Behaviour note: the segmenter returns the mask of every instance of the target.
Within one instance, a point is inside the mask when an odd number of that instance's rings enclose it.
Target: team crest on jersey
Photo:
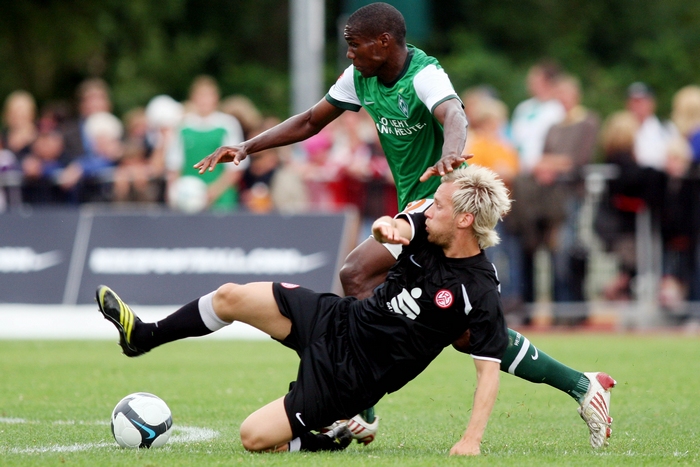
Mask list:
[[[407,103],[399,93],[398,98],[398,106],[400,111],[407,117],[409,116],[409,108]]]
[[[452,304],[454,299],[452,294],[449,290],[443,289],[437,292],[434,299],[436,305],[441,308],[448,308]]]
[[[280,285],[285,288],[290,289],[294,289],[300,287],[299,285],[291,283],[281,282]]]

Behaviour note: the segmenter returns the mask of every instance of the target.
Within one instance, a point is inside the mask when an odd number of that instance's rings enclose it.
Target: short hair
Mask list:
[[[81,82],[78,86],[76,90],[76,94],[78,99],[82,99],[90,92],[94,90],[102,91],[105,95],[109,95],[110,91],[109,86],[106,81],[101,78],[88,78]]]
[[[484,249],[498,244],[500,240],[495,228],[499,220],[510,211],[512,201],[509,196],[509,192],[502,180],[495,172],[487,168],[474,164],[465,167],[461,167],[443,176],[442,182],[453,182],[457,188],[452,196],[453,208],[453,214],[470,213],[474,216],[473,230],[480,248]]]
[[[209,75],[200,75],[195,77],[193,81],[190,86],[189,91],[190,96],[195,93],[198,89],[203,88],[212,88],[218,93],[220,92],[218,84],[215,78]]]
[[[677,91],[673,98],[672,105],[672,120],[676,125],[681,134],[686,137],[690,136],[693,131],[700,127],[700,86],[694,85],[688,85]]]
[[[563,72],[561,67],[557,61],[549,58],[544,58],[537,62],[531,69],[540,71],[547,81],[552,82],[556,80]]]
[[[361,35],[365,35],[369,37],[374,38],[384,33],[389,33],[396,40],[399,45],[405,45],[406,27],[404,17],[396,8],[386,3],[380,2],[376,2],[360,8],[350,15],[346,25],[355,27]]]
[[[89,139],[93,141],[100,137],[104,137],[112,139],[121,139],[123,135],[124,129],[122,122],[117,117],[110,113],[106,112],[99,112],[89,116],[85,122],[85,132]]]
[[[635,140],[636,134],[639,128],[639,123],[634,114],[629,111],[624,110],[615,112],[606,119],[601,130],[601,145],[607,162],[613,162],[609,159],[610,155],[616,158],[623,154],[631,154],[634,150]]]
[[[3,116],[3,122],[7,124],[10,111],[13,104],[17,102],[23,102],[29,107],[32,114],[36,114],[36,102],[32,94],[26,91],[22,90],[17,90],[12,92],[6,97],[4,105]]]

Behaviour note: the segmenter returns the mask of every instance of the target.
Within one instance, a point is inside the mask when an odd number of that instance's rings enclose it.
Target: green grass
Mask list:
[[[475,376],[471,359],[448,348],[419,378],[397,393],[385,397],[376,408],[382,418],[378,440],[366,447],[354,444],[344,452],[325,454],[252,454],[244,451],[238,438],[238,426],[250,412],[285,393],[288,384],[295,376],[297,360],[294,353],[271,341],[237,341],[191,340],[169,344],[137,359],[126,359],[114,342],[0,341],[0,465],[96,465],[155,466],[192,465],[329,465],[333,463],[356,465],[436,466],[447,465],[603,465],[607,466],[688,464],[700,462],[699,426],[700,363],[700,339],[677,335],[645,336],[567,334],[563,335],[536,334],[527,336],[543,351],[583,371],[606,370],[619,381],[612,395],[613,436],[609,448],[594,452],[588,445],[588,431],[576,412],[576,403],[566,395],[544,385],[533,385],[503,373],[500,394],[482,446],[483,455],[478,459],[448,458],[449,449],[462,434],[470,411]],[[216,431],[216,438],[167,443],[163,449],[126,450],[116,447],[107,424],[112,408],[124,395],[139,391],[153,392],[163,398],[172,409],[175,427],[192,430],[198,428]]]

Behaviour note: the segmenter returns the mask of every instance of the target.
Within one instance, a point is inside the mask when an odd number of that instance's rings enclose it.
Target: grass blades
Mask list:
[[[572,398],[548,386],[532,384],[502,373],[500,394],[482,445],[483,456],[474,459],[450,458],[447,453],[465,429],[471,408],[475,377],[472,359],[448,348],[423,374],[399,392],[386,396],[376,407],[381,420],[377,441],[365,447],[355,444],[342,453],[251,454],[242,449],[237,428],[250,412],[285,393],[296,372],[297,358],[295,353],[272,341],[228,341],[196,339],[169,344],[135,359],[124,358],[115,342],[93,341],[0,341],[0,465],[118,465],[143,466],[216,465],[314,466],[335,463],[378,466],[477,465],[539,466],[544,465],[682,465],[700,462],[700,417],[699,339],[680,335],[604,335],[574,334],[527,334],[537,348],[581,371],[608,371],[619,383],[612,393],[613,436],[608,448],[595,452],[588,445],[588,430],[576,412],[577,404]],[[118,447],[110,435],[109,416],[116,403],[126,394],[139,391],[152,392],[165,400],[173,411],[174,436],[164,448],[149,450],[125,450]]]

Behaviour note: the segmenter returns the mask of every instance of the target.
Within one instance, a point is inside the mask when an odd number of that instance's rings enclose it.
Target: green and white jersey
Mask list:
[[[205,183],[210,184],[220,177],[225,170],[237,171],[242,170],[249,164],[246,158],[240,165],[230,164],[217,164],[212,171],[207,171],[200,175],[193,165],[215,151],[218,147],[235,145],[243,141],[243,134],[241,126],[237,119],[221,112],[215,112],[207,116],[202,116],[192,113],[186,114],[175,138],[166,153],[166,166],[168,170],[179,173],[183,176],[189,175],[201,178]],[[226,210],[232,209],[237,203],[237,191],[232,187],[226,190],[214,203],[212,208]]]
[[[365,78],[350,64],[326,95],[326,100],[335,106],[347,110],[358,111],[362,106],[374,120],[380,141],[396,184],[400,210],[404,209],[410,201],[432,197],[440,182],[440,177],[433,177],[425,183],[418,181],[421,175],[441,158],[443,142],[443,127],[433,115],[434,110],[440,103],[453,98],[459,99],[447,75],[436,59],[427,55],[421,50],[409,45],[409,53],[404,69],[395,82],[385,85],[375,77]]]

